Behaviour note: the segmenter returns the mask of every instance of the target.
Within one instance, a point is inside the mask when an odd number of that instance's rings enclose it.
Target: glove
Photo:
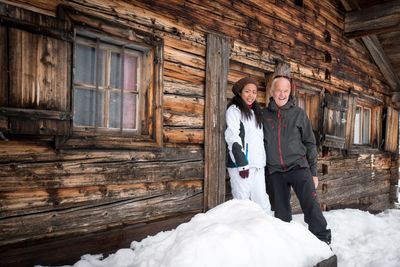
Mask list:
[[[247,170],[243,170],[239,171],[239,176],[240,174],[241,178],[246,179],[244,178],[248,178],[249,174],[249,169],[245,169]]]

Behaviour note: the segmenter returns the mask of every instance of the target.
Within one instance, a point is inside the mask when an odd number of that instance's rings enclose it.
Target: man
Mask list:
[[[292,187],[298,198],[304,215],[304,219],[308,226],[310,231],[322,241],[330,245],[331,239],[331,231],[327,227],[327,223],[321,211],[316,195],[316,188],[318,185],[318,179],[316,175],[317,167],[317,151],[315,139],[310,122],[305,112],[300,108],[295,106],[294,99],[290,94],[291,88],[291,84],[288,77],[280,76],[276,76],[273,81],[271,87],[271,95],[270,102],[263,114],[264,136],[264,141],[267,157],[266,177],[267,189],[272,207],[275,212],[275,217],[287,222],[292,221],[292,214],[290,204],[290,188]]]

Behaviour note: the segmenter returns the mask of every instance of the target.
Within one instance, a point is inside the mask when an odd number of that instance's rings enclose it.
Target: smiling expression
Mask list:
[[[256,99],[257,95],[257,87],[255,84],[251,83],[250,83],[246,85],[245,85],[239,94],[244,101],[247,105],[252,105]]]
[[[281,77],[274,80],[271,94],[277,106],[280,107],[284,106],[288,101],[290,93],[291,87],[289,80],[285,78]]]

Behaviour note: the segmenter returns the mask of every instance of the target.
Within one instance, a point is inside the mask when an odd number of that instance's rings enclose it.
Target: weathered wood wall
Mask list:
[[[337,1],[304,1],[302,8],[290,0],[268,2],[259,0],[245,1],[212,0],[120,1],[37,1],[15,0],[11,4],[51,16],[56,16],[57,5],[63,4],[108,20],[118,22],[162,38],[164,43],[163,94],[163,147],[113,150],[97,149],[53,149],[53,139],[10,136],[10,142],[0,141],[0,240],[1,260],[12,254],[9,265],[23,266],[33,262],[22,261],[24,257],[42,264],[51,263],[67,263],[63,259],[49,258],[41,262],[34,255],[38,251],[32,249],[24,256],[15,252],[20,246],[68,238],[73,238],[133,226],[142,231],[152,232],[144,224],[159,221],[157,229],[171,227],[203,209],[205,95],[206,73],[206,34],[211,31],[223,34],[230,38],[231,45],[227,97],[232,98],[231,85],[244,75],[251,75],[259,80],[261,87],[266,86],[278,59],[290,63],[292,75],[296,80],[332,91],[347,92],[349,88],[389,104],[390,91],[377,67],[372,62],[366,49],[358,42],[343,37],[344,18],[339,9]],[[344,155],[334,150],[320,154],[319,169],[320,182],[319,195],[323,209],[359,207],[371,210],[381,210],[390,206],[389,196],[390,186],[397,183],[397,156],[374,149],[357,151]],[[258,100],[264,104],[269,96],[266,89],[260,88]],[[127,245],[130,235],[121,239],[111,241],[112,245]],[[7,47],[0,41],[0,58],[7,54]],[[74,254],[70,252],[70,262],[83,253],[81,249]],[[0,76],[0,92],[6,88],[5,79]],[[83,251],[90,253],[100,252],[100,246]],[[0,25],[0,35],[7,31]],[[0,126],[4,121],[0,115]]]

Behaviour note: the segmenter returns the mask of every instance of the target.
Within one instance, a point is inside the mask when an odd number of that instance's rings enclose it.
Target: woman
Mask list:
[[[266,162],[266,156],[263,144],[264,137],[261,114],[261,108],[258,102],[256,101],[258,84],[256,80],[249,77],[245,77],[236,82],[232,88],[234,96],[228,105],[226,113],[226,120],[227,128],[225,132],[225,140],[227,144],[228,155],[227,156],[227,164],[233,196],[236,199],[249,199],[260,205],[262,209],[271,215],[271,209],[265,187],[264,169]]]

